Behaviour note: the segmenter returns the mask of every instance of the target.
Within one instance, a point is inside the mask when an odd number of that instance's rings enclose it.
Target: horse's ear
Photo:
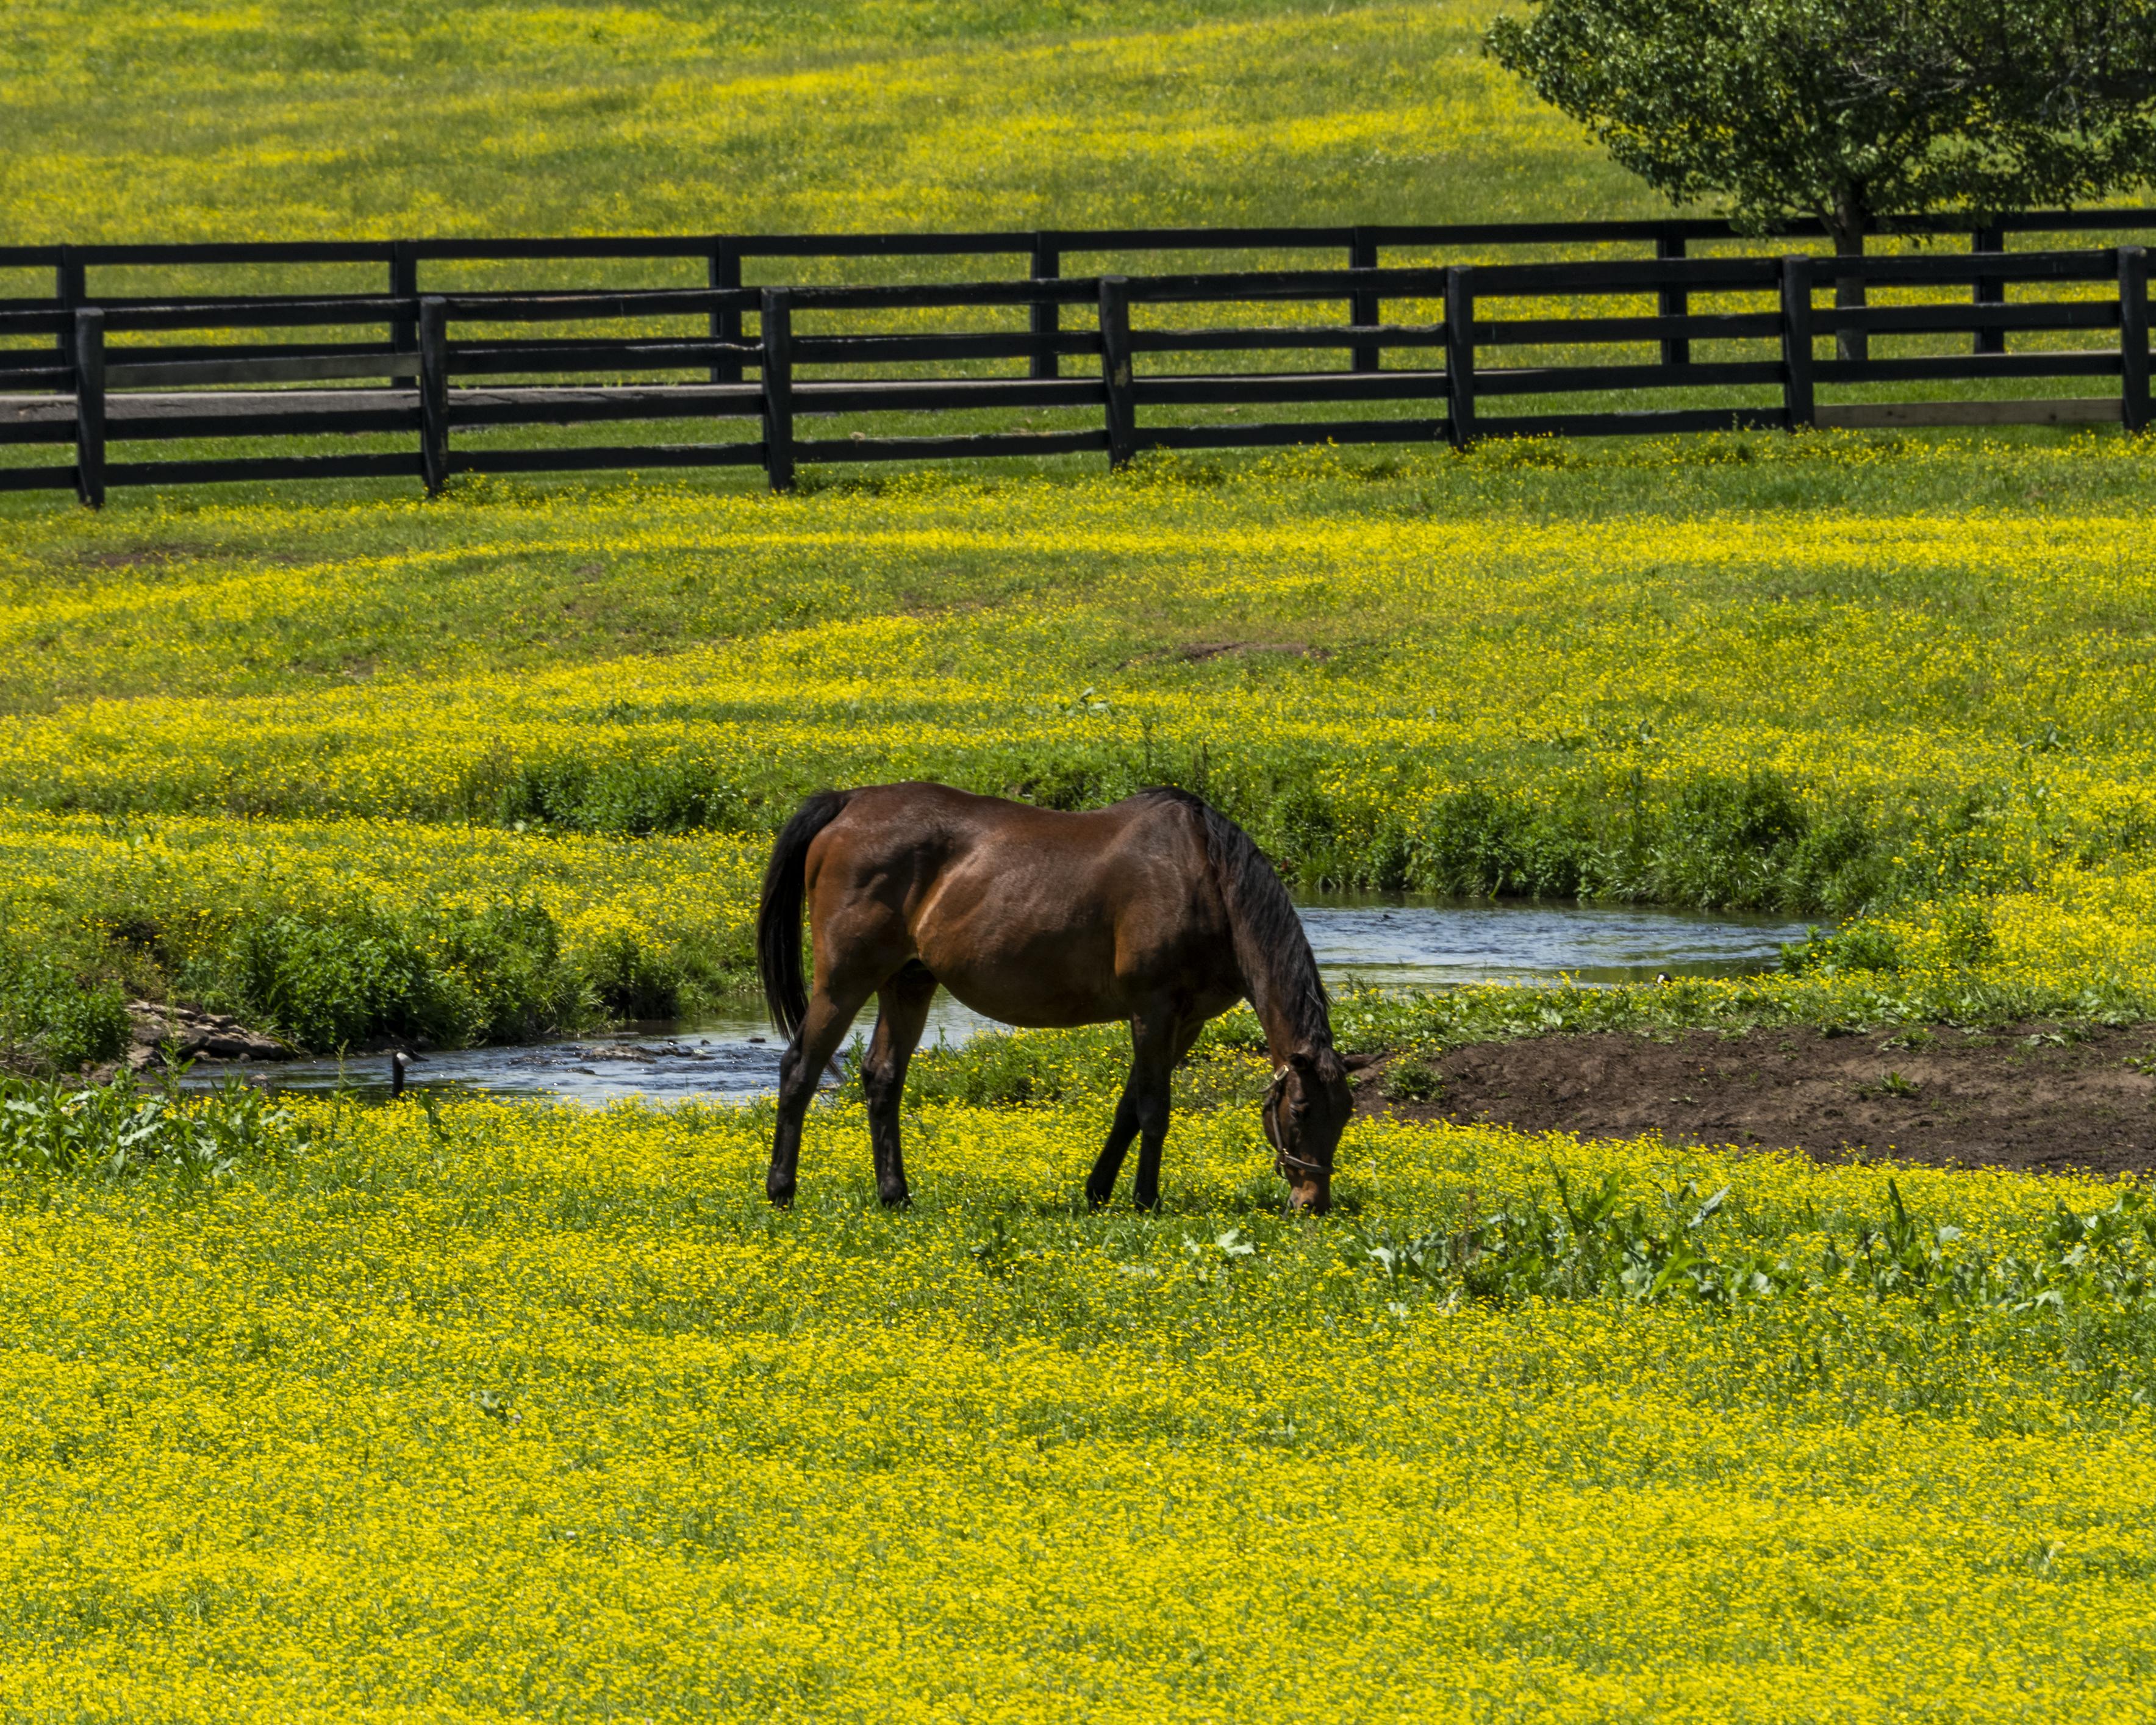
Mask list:
[[[1361,1071],[1375,1064],[1378,1059],[1377,1055],[1367,1053],[1353,1053],[1342,1055],[1343,1067],[1349,1072]]]

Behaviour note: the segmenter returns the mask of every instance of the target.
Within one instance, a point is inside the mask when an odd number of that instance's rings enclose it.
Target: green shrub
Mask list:
[[[630,1019],[664,1019],[680,1015],[685,980],[680,967],[667,956],[654,952],[630,932],[621,931],[606,937],[586,960],[589,984],[598,1001],[611,1017]]]
[[[542,826],[557,831],[646,836],[655,834],[776,828],[789,813],[798,795],[772,797],[720,777],[701,763],[612,759],[594,762],[580,757],[557,756],[518,762],[497,794],[496,812],[503,825]]]
[[[73,1090],[58,1082],[0,1078],[0,1167],[33,1173],[97,1173],[116,1178],[157,1167],[192,1182],[223,1178],[246,1158],[285,1154],[293,1146],[290,1118],[262,1092],[236,1080],[207,1093],[186,1096],[172,1088],[146,1092],[125,1072],[112,1084]]]
[[[17,1063],[40,1071],[68,1071],[119,1058],[129,1046],[131,1030],[123,993],[116,982],[95,978],[56,957],[0,951],[0,1040]]]
[[[1389,1100],[1409,1103],[1430,1102],[1442,1097],[1445,1087],[1443,1077],[1435,1063],[1435,1050],[1414,1050],[1400,1055],[1387,1067],[1381,1082],[1383,1093]]]
[[[327,922],[285,914],[242,925],[223,947],[194,967],[184,980],[192,992],[222,1001],[252,1024],[275,1031],[300,1046],[321,1051],[388,1040],[444,1045],[526,1040],[573,1025],[583,1014],[583,982],[564,960],[555,922],[543,909],[530,904],[501,904],[480,911],[431,907],[400,920],[361,910]]]

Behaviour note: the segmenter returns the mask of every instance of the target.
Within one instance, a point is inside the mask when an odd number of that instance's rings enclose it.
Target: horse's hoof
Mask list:
[[[909,1208],[911,1201],[909,1190],[902,1187],[894,1191],[884,1191],[880,1193],[880,1202],[886,1208],[893,1209]]]
[[[791,1209],[795,1194],[795,1187],[790,1184],[783,1187],[767,1186],[767,1196],[773,1207],[782,1209]]]
[[[1084,1194],[1089,1210],[1097,1211],[1106,1207],[1111,1198],[1111,1193],[1097,1192],[1088,1187]]]

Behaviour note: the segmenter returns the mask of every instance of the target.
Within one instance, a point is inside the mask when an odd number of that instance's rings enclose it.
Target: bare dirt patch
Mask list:
[[[1971,1034],[1951,1028],[1916,1033],[1827,1035],[1811,1029],[1761,1029],[1731,1034],[1702,1029],[1661,1037],[1627,1033],[1543,1036],[1463,1045],[1425,1060],[1400,1055],[1358,1076],[1363,1110],[1412,1118],[1498,1123],[1531,1132],[1561,1130],[1589,1138],[1630,1138],[1656,1132],[1674,1143],[1798,1149],[1822,1160],[1887,1156],[1931,1165],[2131,1173],[2156,1171],[2156,1025],[2079,1033],[2032,1024]]]

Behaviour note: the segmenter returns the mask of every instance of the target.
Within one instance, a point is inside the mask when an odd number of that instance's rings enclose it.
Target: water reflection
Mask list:
[[[1446,904],[1359,898],[1302,906],[1301,913],[1328,983],[1352,978],[1384,988],[1430,988],[1464,983],[1552,978],[1568,973],[1583,983],[1603,984],[1652,980],[1657,974],[1727,977],[1773,967],[1783,944],[1803,939],[1805,927],[1782,919],[1612,907],[1541,904]]]
[[[1565,973],[1591,985],[1650,980],[1656,976],[1735,976],[1772,967],[1783,943],[1804,937],[1804,927],[1783,920],[1577,906],[1459,904],[1367,898],[1312,902],[1301,913],[1328,984],[1405,988],[1510,980],[1549,980]],[[782,1045],[760,1014],[613,1031],[570,1041],[429,1054],[413,1061],[410,1081],[424,1086],[603,1104],[619,1101],[745,1100],[772,1093]],[[388,1094],[388,1057],[376,1055],[347,1063],[314,1060],[244,1069],[282,1090],[326,1091],[343,1081],[364,1097]],[[927,1044],[958,1045],[993,1024],[939,993],[927,1031]],[[196,1068],[192,1081],[212,1081],[223,1073],[207,1061]],[[873,1021],[872,1006],[855,1027],[865,1034]]]

